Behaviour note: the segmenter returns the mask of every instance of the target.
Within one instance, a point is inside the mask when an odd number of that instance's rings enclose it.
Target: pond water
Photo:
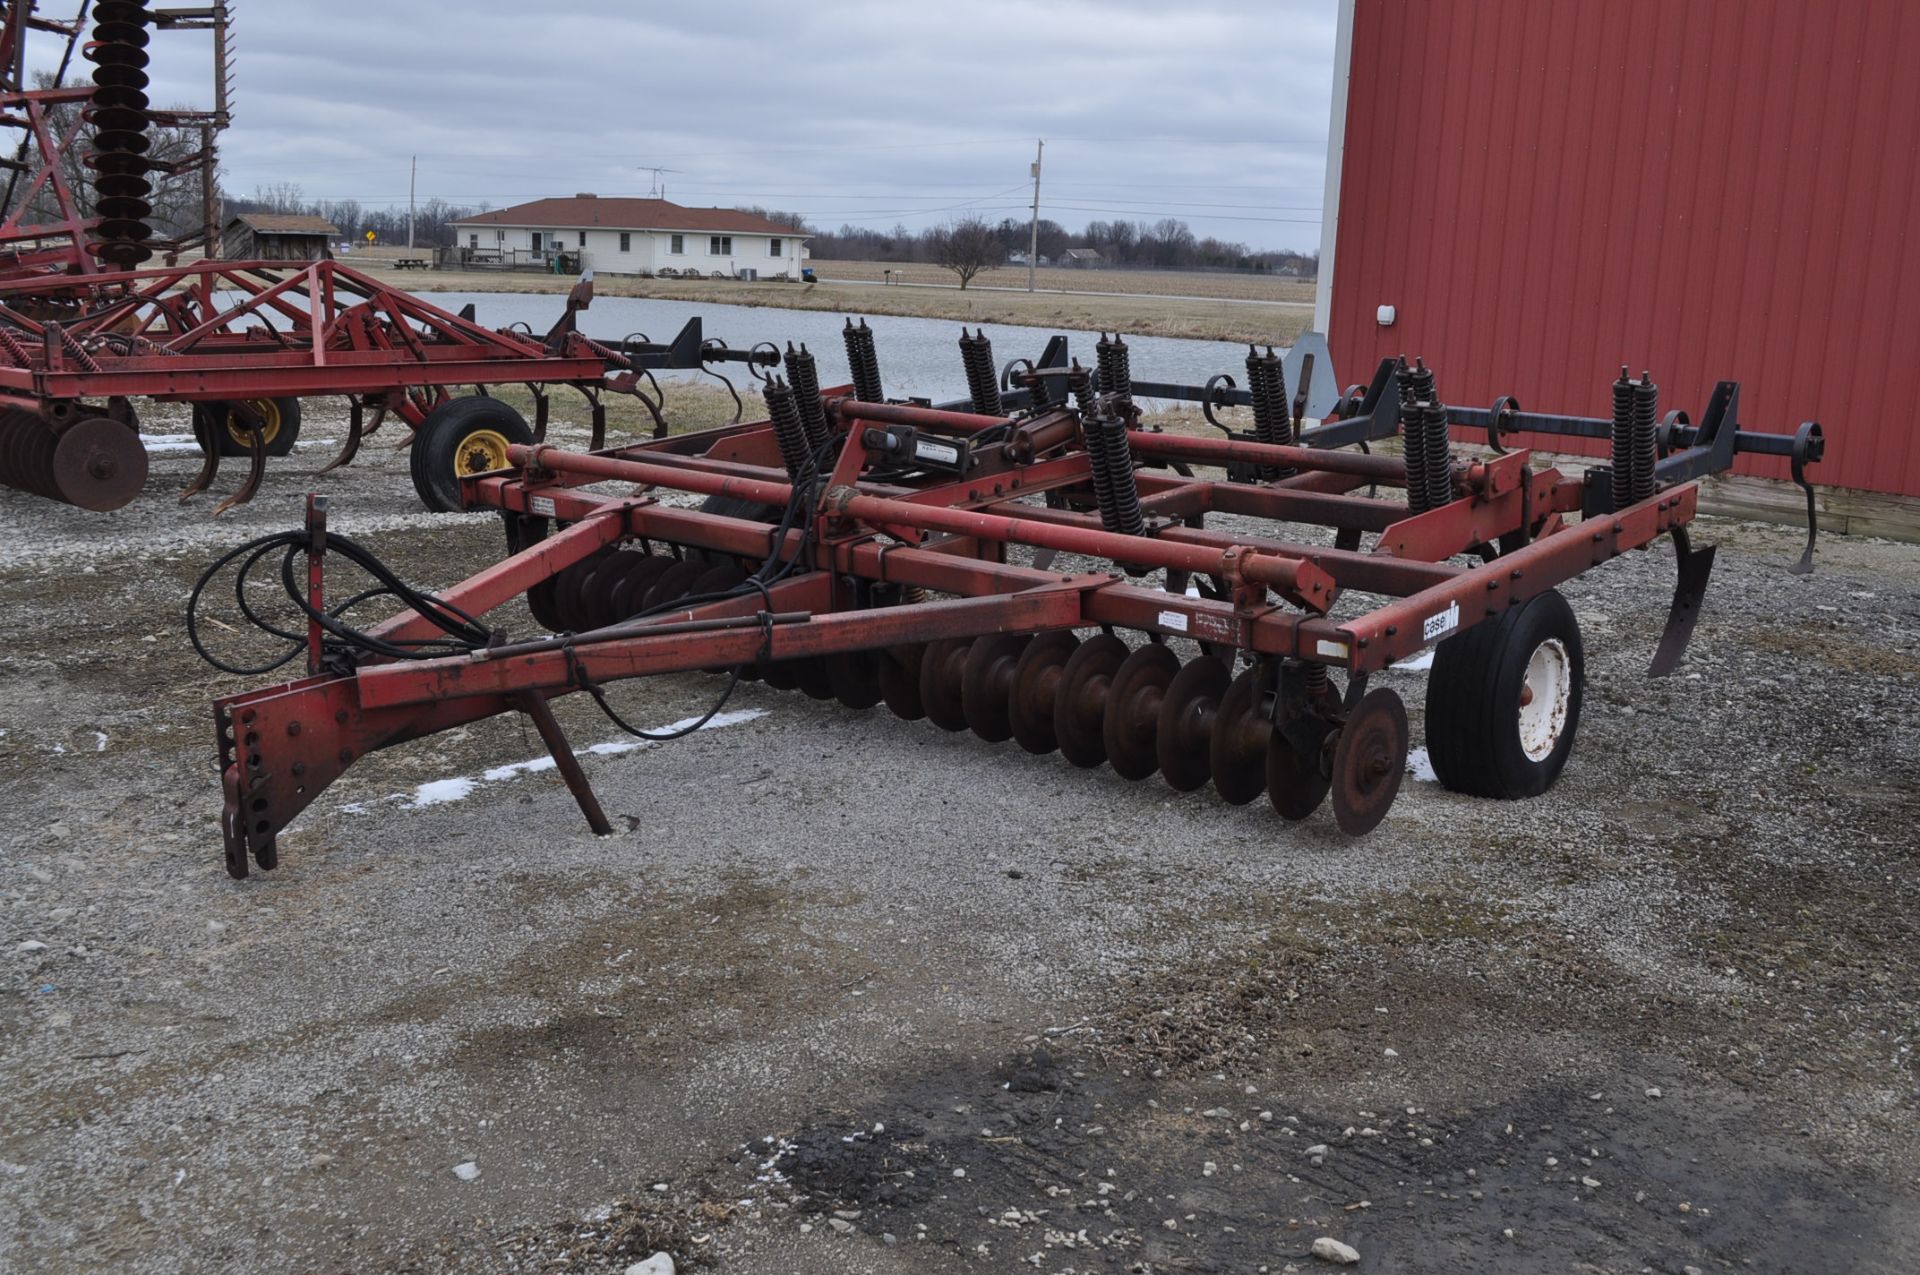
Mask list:
[[[705,335],[742,350],[760,341],[805,343],[816,356],[822,385],[844,384],[850,379],[841,331],[847,316],[836,312],[598,296],[581,316],[580,330],[597,339],[618,340],[639,332],[660,343],[670,340],[690,317],[701,317]],[[865,319],[872,326],[885,392],[891,397],[926,397],[938,401],[963,397],[967,390],[957,342],[962,324],[956,320],[882,316]],[[1228,372],[1244,385],[1246,346],[1232,343],[1148,336],[1128,336],[1135,379],[1201,385],[1214,374]],[[561,294],[422,292],[418,296],[453,312],[473,303],[477,322],[494,329],[522,322],[540,334],[565,311]],[[1064,331],[1069,336],[1071,354],[1090,367],[1099,333],[1090,331],[988,324],[984,326],[999,366],[1016,357],[1038,359],[1051,335]],[[1331,399],[1338,393],[1330,377],[1316,376],[1314,400]],[[746,381],[742,365],[719,365],[738,386]]]

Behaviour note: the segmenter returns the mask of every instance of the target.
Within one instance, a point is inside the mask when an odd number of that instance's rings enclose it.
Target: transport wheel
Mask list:
[[[1571,751],[1580,718],[1584,679],[1584,653],[1577,620],[1560,592],[1551,590],[1439,644],[1426,691],[1426,740],[1437,778],[1451,791],[1507,800],[1538,795],[1554,784]]]
[[[929,644],[921,661],[919,691],[927,719],[944,730],[957,733],[968,728],[963,699],[964,664],[973,638],[954,638],[940,640]]]
[[[1381,822],[1397,795],[1406,770],[1408,727],[1405,709],[1400,697],[1389,688],[1375,688],[1360,700],[1342,727],[1332,761],[1331,796],[1337,824],[1343,832],[1355,836],[1367,834]]]
[[[1220,700],[1214,721],[1209,757],[1215,789],[1228,804],[1245,805],[1259,796],[1266,786],[1266,763],[1272,723],[1258,713],[1260,668],[1256,665],[1245,669],[1232,683]]]
[[[459,481],[463,477],[508,467],[507,447],[512,444],[529,445],[533,442],[532,432],[518,411],[494,398],[474,395],[451,398],[434,409],[418,428],[411,447],[410,470],[416,491],[431,512],[454,512],[462,509]]]
[[[248,399],[244,401],[262,418],[262,435],[266,453],[271,456],[286,456],[293,452],[301,428],[301,402],[297,397]],[[200,438],[216,437],[222,456],[244,456],[250,453],[249,435],[230,401],[193,404],[196,433]],[[201,433],[203,419],[210,428]]]
[[[1002,742],[1012,737],[1009,692],[1014,672],[1020,656],[1031,640],[1030,634],[997,634],[976,638],[970,647],[962,673],[962,706],[969,725],[976,735],[987,742]]]
[[[1163,695],[1155,742],[1156,760],[1168,784],[1177,791],[1193,791],[1205,786],[1211,777],[1210,748],[1217,705],[1233,680],[1227,663],[1211,655],[1203,655],[1187,663],[1173,679]]]
[[[1106,705],[1113,676],[1128,657],[1128,648],[1117,636],[1103,633],[1083,642],[1063,669],[1054,706],[1054,727],[1061,755],[1078,768],[1094,768],[1107,759],[1103,730]]]
[[[1132,652],[1114,674],[1108,693],[1102,728],[1103,744],[1109,761],[1118,775],[1130,780],[1145,780],[1159,768],[1156,744],[1160,712],[1166,690],[1181,668],[1179,658],[1163,644],[1149,642]]]
[[[926,710],[920,695],[921,663],[927,647],[916,643],[887,648],[882,652],[878,675],[882,698],[889,710],[902,720],[915,721],[926,717]]]
[[[1023,749],[1037,756],[1053,752],[1059,745],[1054,726],[1054,712],[1057,690],[1065,667],[1082,642],[1070,629],[1041,634],[1028,644],[1016,664],[1008,693],[1008,719],[1012,736]]]

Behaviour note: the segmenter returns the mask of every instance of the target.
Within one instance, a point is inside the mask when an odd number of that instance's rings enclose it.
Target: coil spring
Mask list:
[[[1327,666],[1314,662],[1307,662],[1304,669],[1304,685],[1310,699],[1318,699],[1324,696],[1330,688],[1330,678]]]
[[[1076,358],[1072,361],[1067,379],[1067,387],[1083,420],[1091,420],[1096,413],[1097,408],[1091,371],[1081,366]]]
[[[101,369],[99,363],[83,344],[66,329],[59,324],[50,322],[46,326],[46,330],[52,333],[63,351],[83,370],[90,373],[99,373]]]
[[[1441,508],[1453,499],[1453,480],[1447,407],[1434,396],[1421,402],[1422,422],[1426,436],[1423,481],[1426,491],[1426,504],[1428,509]]]
[[[1117,331],[1110,338],[1104,332],[1096,345],[1096,364],[1098,371],[1099,390],[1104,394],[1113,396],[1130,406],[1132,402],[1132,391],[1129,347]]]
[[[846,323],[843,333],[856,398],[861,401],[878,403],[884,401],[883,389],[872,330],[861,319],[857,327],[850,318]]]
[[[1427,434],[1420,402],[1434,391],[1433,375],[1419,359],[1412,369],[1402,356],[1397,365],[1399,392],[1399,418],[1407,476],[1408,504],[1413,513],[1424,512],[1428,507],[1425,482]]]
[[[1108,521],[1113,506],[1110,473],[1104,460],[1105,444],[1099,428],[1100,404],[1094,389],[1092,372],[1082,367],[1076,359],[1072,363],[1067,381],[1080,417],[1082,433],[1089,458],[1090,479],[1104,526],[1112,526]]]
[[[1254,346],[1249,345],[1245,366],[1252,414],[1254,418],[1254,435],[1261,442],[1274,442],[1274,429],[1271,417],[1272,399],[1267,387],[1270,366],[1261,358]],[[1256,466],[1256,476],[1263,481],[1273,479],[1277,472],[1273,466]]]
[[[817,477],[814,455],[792,389],[783,378],[776,375],[770,378],[763,392],[771,422],[784,465],[794,486],[810,487]]]
[[[784,357],[789,384],[811,453],[816,453],[828,441],[829,433],[820,394],[816,361],[803,342],[797,350],[789,341]]]
[[[1261,434],[1261,415],[1256,414],[1256,431],[1262,442],[1280,445],[1291,445],[1297,442],[1294,433],[1282,360],[1270,345],[1257,360],[1264,370],[1257,393],[1265,399],[1265,432]],[[1282,478],[1290,476],[1295,472],[1292,467],[1268,467],[1267,478]],[[1249,372],[1255,362],[1250,347]]]
[[[13,329],[0,327],[0,349],[12,365],[18,367],[30,366],[30,357],[23,343]]]
[[[1634,387],[1626,366],[1622,365],[1619,375],[1612,386],[1612,414],[1610,435],[1612,468],[1611,479],[1612,498],[1616,509],[1624,508],[1632,502],[1633,445],[1632,439]]]
[[[982,329],[970,336],[963,325],[959,343],[973,411],[981,415],[1000,416],[1003,412],[991,343]]]
[[[1632,453],[1633,465],[1631,489],[1632,500],[1637,503],[1654,495],[1657,451],[1658,386],[1652,382],[1650,372],[1643,369],[1642,377],[1634,388],[1632,419]]]
[[[116,269],[134,269],[154,254],[148,245],[151,184],[145,176],[152,168],[145,156],[151,145],[146,44],[153,17],[142,0],[101,0],[95,7],[96,25],[84,55],[95,64],[93,97],[86,113],[95,130],[90,164],[95,171],[96,210],[101,220],[95,232],[97,256]]]
[[[1089,432],[1092,466],[1096,474],[1105,472],[1104,496],[1100,490],[1101,485],[1096,478],[1096,490],[1103,526],[1110,532],[1137,536],[1144,534],[1145,525],[1127,433],[1127,416],[1121,409],[1126,405],[1116,396],[1102,394],[1097,401],[1093,427]]]
[[[1411,369],[1402,357],[1398,366],[1400,389],[1400,421],[1406,458],[1408,502],[1413,512],[1422,512],[1448,504],[1453,496],[1453,471],[1447,409],[1438,397],[1434,373],[1418,357]]]

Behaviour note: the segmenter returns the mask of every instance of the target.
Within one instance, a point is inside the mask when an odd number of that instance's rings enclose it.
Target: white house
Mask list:
[[[457,248],[470,257],[508,262],[545,261],[556,254],[581,256],[580,268],[612,274],[661,274],[669,271],[710,275],[799,278],[809,255],[805,235],[756,215],[731,209],[683,207],[662,199],[606,197],[582,192],[569,198],[550,198],[472,216],[454,224]]]

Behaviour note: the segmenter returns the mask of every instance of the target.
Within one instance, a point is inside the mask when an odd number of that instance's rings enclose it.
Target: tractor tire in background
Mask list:
[[[207,438],[217,439],[221,456],[244,456],[250,453],[246,433],[235,418],[229,402],[210,402],[193,404],[195,435],[205,447]],[[264,419],[264,440],[268,456],[286,456],[293,452],[301,427],[301,402],[297,397],[249,400]]]
[[[471,395],[450,399],[432,411],[417,430],[410,450],[410,472],[415,489],[428,509],[435,512],[457,512],[461,510],[460,478],[508,467],[507,448],[511,445],[530,445],[534,441],[531,429],[515,409],[490,396]]]
[[[1580,718],[1584,678],[1584,654],[1578,623],[1571,608],[1559,591],[1551,590],[1439,643],[1428,680],[1425,729],[1430,759],[1440,783],[1452,791],[1507,800],[1540,795],[1555,782],[1570,755]]]

